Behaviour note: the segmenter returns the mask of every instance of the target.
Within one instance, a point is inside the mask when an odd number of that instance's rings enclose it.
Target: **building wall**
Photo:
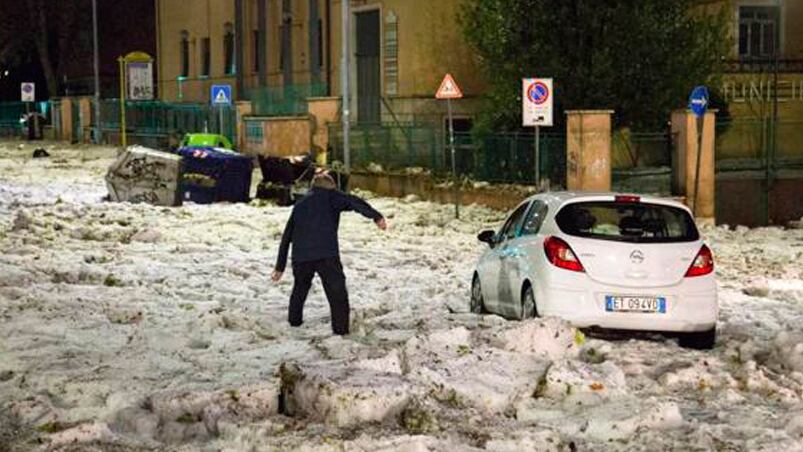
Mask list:
[[[485,87],[476,59],[462,37],[456,16],[465,0],[351,0],[353,14],[378,8],[380,16],[382,120],[388,122],[441,122],[446,112],[445,103],[434,100],[433,95],[445,73],[451,72],[467,96],[454,104],[457,117],[469,117],[479,106],[477,97]],[[217,83],[237,84],[235,77],[224,75],[223,39],[225,23],[234,23],[234,0],[157,0],[159,92],[163,100],[208,102],[210,84]],[[712,0],[701,2],[709,10],[725,9],[732,19],[731,32],[736,44],[738,32],[738,11],[740,6],[781,5],[782,59],[803,59],[803,0]],[[742,118],[759,118],[767,109],[767,96],[756,93],[768,89],[768,73],[738,69],[725,76],[720,90],[731,104],[732,116]],[[328,83],[327,95],[340,96],[341,26],[341,0],[317,0],[319,16],[322,20],[323,65],[320,82]],[[309,0],[291,0],[293,84],[310,84],[310,43]],[[283,0],[265,0],[267,4],[267,24],[266,77],[268,86],[281,87],[284,78],[280,66]],[[254,66],[254,31],[258,29],[257,0],[244,0],[243,61],[238,64],[247,90],[258,85],[258,72]],[[800,117],[803,112],[803,71],[792,70],[779,74],[780,99],[780,117]],[[190,73],[187,81],[177,82],[180,69],[180,32],[187,29],[190,39]],[[200,78],[201,39],[205,37],[211,37],[211,73],[207,79]],[[359,119],[356,103],[356,75],[352,75],[352,119]],[[396,57],[394,62],[391,34],[394,16],[397,33]],[[356,19],[352,16],[352,53],[356,48]],[[730,58],[736,61],[739,48],[734,44]],[[397,76],[393,78],[393,65],[398,67]]]
[[[799,59],[803,59],[803,3],[799,0],[786,0],[785,5],[785,47],[784,52],[786,58]]]
[[[710,12],[725,9],[725,13],[730,19],[730,32],[733,43],[729,56],[729,68],[717,90],[729,104],[730,116],[735,119],[760,121],[770,116],[774,109],[774,99],[775,69],[771,58],[767,58],[761,65],[739,60],[739,8],[746,6],[780,6],[780,21],[779,28],[780,52],[779,57],[781,61],[777,77],[778,93],[778,117],[783,121],[803,121],[803,1],[795,0],[714,0],[703,2]],[[725,140],[739,141],[732,133]]]
[[[469,99],[481,92],[484,85],[476,67],[474,58],[462,39],[456,17],[463,0],[352,0],[353,14],[372,9],[380,9],[382,94],[387,103],[382,105],[383,120],[413,121],[438,119],[445,114],[445,104],[434,101],[434,93],[444,75],[451,72]],[[159,0],[157,6],[159,37],[158,61],[160,77],[159,90],[162,100],[208,102],[209,86],[214,83],[235,84],[235,77],[224,75],[223,54],[224,23],[234,23],[234,0]],[[320,81],[329,83],[329,95],[340,96],[341,23],[340,0],[317,0],[319,15],[322,20],[323,62]],[[310,84],[310,45],[309,0],[291,0],[293,84]],[[267,0],[267,47],[266,58],[268,86],[281,86],[283,82],[282,69],[280,65],[281,41],[282,0]],[[258,73],[254,66],[254,31],[258,29],[257,0],[244,0],[243,64],[238,64],[238,70],[243,72],[246,88],[258,86]],[[389,42],[385,39],[394,14],[397,19],[398,39],[398,68],[397,89],[393,89]],[[190,45],[190,73],[187,81],[177,82],[180,71],[180,38],[182,30],[188,30]],[[199,78],[201,65],[201,38],[211,37],[211,73],[207,79]],[[469,114],[471,100],[454,103],[457,114]],[[356,20],[352,17],[352,52],[356,47],[355,28]],[[331,24],[327,20],[327,2]]]
[[[226,83],[234,85],[235,78],[224,74],[224,61],[223,42],[225,24],[234,22],[234,1],[206,0],[157,0],[157,62],[159,77],[158,88],[159,96],[162,100],[176,102],[209,102],[209,89],[212,84]],[[180,46],[182,30],[187,30],[189,37],[190,70],[186,81],[178,81],[181,70]],[[201,39],[210,37],[210,77],[201,77]]]

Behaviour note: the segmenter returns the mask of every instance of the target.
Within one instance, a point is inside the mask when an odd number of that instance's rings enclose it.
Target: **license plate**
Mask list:
[[[623,296],[606,295],[605,299],[606,303],[606,311],[611,312],[629,312],[652,313],[666,313],[666,299],[662,297]]]

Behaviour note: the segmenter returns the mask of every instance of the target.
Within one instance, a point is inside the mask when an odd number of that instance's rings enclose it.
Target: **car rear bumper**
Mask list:
[[[716,287],[713,275],[703,277],[688,279],[674,286],[651,288],[631,288],[611,286],[595,283],[589,284],[587,280],[581,285],[541,285],[540,290],[536,289],[536,301],[540,314],[544,316],[555,316],[565,319],[578,327],[596,327],[608,329],[668,332],[699,332],[709,330],[716,325],[718,310]],[[616,295],[662,297],[666,299],[666,313],[612,312],[606,311],[605,302],[605,295]],[[577,290],[578,286],[587,288]]]

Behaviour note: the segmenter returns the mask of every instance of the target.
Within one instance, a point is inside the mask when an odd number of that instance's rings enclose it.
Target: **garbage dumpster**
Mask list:
[[[111,201],[136,203],[141,202],[164,206],[181,206],[182,200],[179,194],[179,183],[182,167],[182,162],[180,157],[176,155],[138,146],[131,146],[111,165],[105,178]]]
[[[218,202],[246,202],[250,199],[249,195],[253,166],[252,159],[232,151],[219,148],[189,146],[180,148],[176,152],[183,158],[184,168],[180,190],[183,200],[203,204]]]

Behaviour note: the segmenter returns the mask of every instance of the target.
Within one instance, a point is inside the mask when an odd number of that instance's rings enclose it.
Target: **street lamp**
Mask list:
[[[350,0],[341,0],[342,28],[341,32],[342,42],[342,58],[341,62],[342,72],[341,76],[342,96],[342,116],[343,138],[344,164],[346,174],[350,173],[350,142],[349,138],[350,128],[350,95],[349,91],[350,85],[349,75],[350,51]]]
[[[100,121],[101,123],[100,110],[100,92],[99,69],[99,54],[98,33],[97,0],[92,0],[93,26],[93,42],[94,64],[94,107],[95,119],[93,124],[94,126],[94,140],[95,144],[100,144],[101,138]]]

